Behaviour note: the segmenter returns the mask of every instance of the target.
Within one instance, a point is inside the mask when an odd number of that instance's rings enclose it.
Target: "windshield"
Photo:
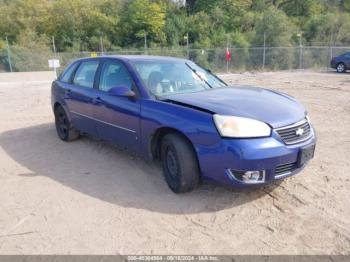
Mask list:
[[[135,69],[138,73],[149,92],[151,94],[155,96],[161,96],[181,93],[202,91],[208,89],[225,87],[226,85],[223,81],[209,71],[205,70],[194,63],[189,61],[188,62],[182,61],[133,61],[132,63]]]

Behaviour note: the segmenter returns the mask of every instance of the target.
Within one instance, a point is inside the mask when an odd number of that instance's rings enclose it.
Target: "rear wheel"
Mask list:
[[[346,67],[344,63],[339,63],[336,68],[337,72],[340,73],[344,73],[346,71]]]
[[[60,139],[64,141],[71,141],[76,140],[79,136],[79,132],[73,128],[69,120],[65,111],[62,106],[58,106],[55,110],[55,124],[57,133]]]
[[[170,189],[175,193],[180,193],[189,192],[195,189],[199,182],[199,169],[196,157],[191,145],[183,138],[179,135],[175,134],[168,134],[162,139],[161,150],[161,160],[165,179]]]

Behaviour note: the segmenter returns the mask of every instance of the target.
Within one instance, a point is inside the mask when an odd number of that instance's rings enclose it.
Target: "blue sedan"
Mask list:
[[[229,86],[221,79],[209,71],[188,60],[168,57],[140,56],[108,56],[79,59],[70,64],[52,85],[52,105],[58,137],[64,141],[72,141],[86,134],[112,143],[139,154],[147,159],[157,159],[161,161],[165,179],[170,189],[175,193],[188,192],[196,188],[201,180],[209,180],[222,185],[248,187],[267,184],[300,172],[313,157],[316,143],[315,133],[304,107],[295,99],[288,95],[271,90],[255,87]]]
[[[331,60],[330,64],[331,68],[335,68],[338,73],[344,73],[348,70],[350,69],[350,52],[348,52],[343,54],[342,54],[336,57],[333,57]]]

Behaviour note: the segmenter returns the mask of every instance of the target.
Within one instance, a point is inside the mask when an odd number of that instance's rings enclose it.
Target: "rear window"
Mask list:
[[[68,67],[62,74],[60,78],[60,81],[67,83],[69,83],[71,81],[72,75],[77,67],[78,65],[78,63],[74,63]]]

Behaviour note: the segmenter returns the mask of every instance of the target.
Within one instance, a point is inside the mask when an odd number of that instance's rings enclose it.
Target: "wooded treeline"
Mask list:
[[[163,0],[7,0],[0,0],[0,48],[5,46],[6,35],[11,45],[34,50],[51,49],[51,36],[55,37],[57,52],[70,52],[92,50],[100,51],[101,37],[105,50],[117,50],[121,48],[142,48],[144,44],[144,36],[147,35],[147,44],[149,48],[168,47],[182,47],[186,45],[185,37],[188,32],[190,48],[202,48],[225,47],[228,41],[234,47],[249,47],[262,46],[265,37],[267,46],[294,46],[299,44],[301,34],[303,44],[325,45],[330,42],[350,44],[350,0],[193,0],[185,1]]]

